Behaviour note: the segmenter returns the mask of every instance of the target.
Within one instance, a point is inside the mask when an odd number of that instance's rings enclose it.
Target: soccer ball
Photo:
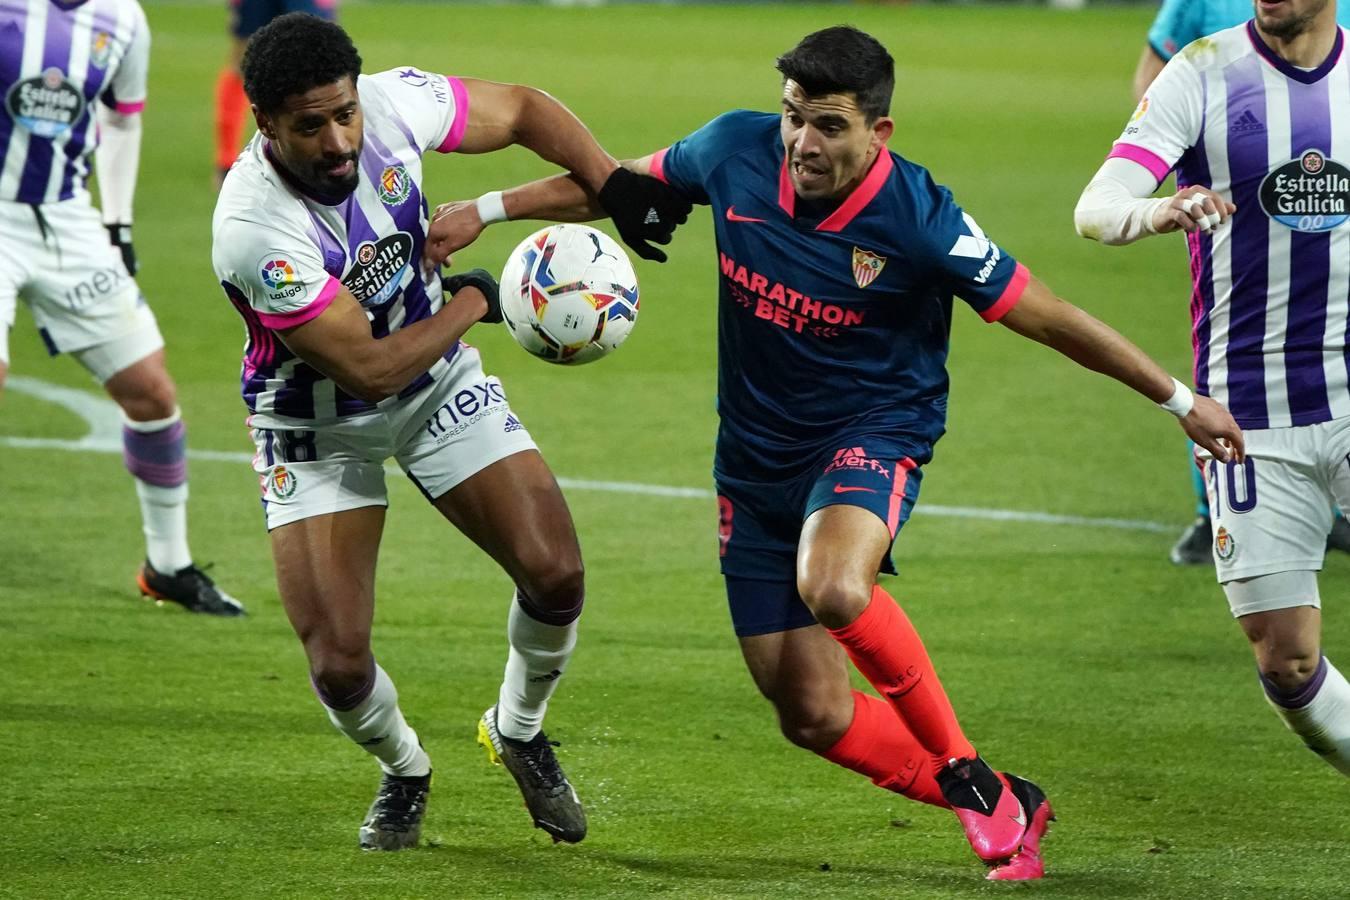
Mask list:
[[[593,362],[613,351],[629,336],[636,322],[639,304],[637,278],[625,251],[609,235],[583,224],[556,224],[531,234],[511,252],[500,278],[500,299],[504,323],[515,340],[528,352],[551,363],[571,365]]]

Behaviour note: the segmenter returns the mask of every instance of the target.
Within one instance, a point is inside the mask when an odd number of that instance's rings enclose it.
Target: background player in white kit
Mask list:
[[[360,844],[374,850],[416,845],[430,782],[430,760],[400,712],[393,683],[369,650],[376,560],[385,514],[384,461],[393,456],[439,512],[495,559],[517,585],[506,628],[511,649],[499,698],[480,721],[480,738],[516,778],[536,825],[560,841],[580,841],[587,831],[584,813],[541,728],[547,702],[568,664],[583,600],[583,569],[575,531],[560,490],[526,430],[511,413],[499,381],[483,373],[477,351],[458,340],[476,320],[500,320],[496,285],[484,271],[447,278],[447,301],[438,276],[421,268],[428,207],[421,185],[423,152],[487,152],[518,143],[566,169],[598,197],[629,245],[648,258],[665,258],[643,238],[665,242],[691,208],[658,181],[622,170],[563,106],[540,91],[401,68],[362,77],[357,50],[341,27],[310,15],[289,13],[256,32],[244,57],[242,73],[260,131],[226,176],[214,219],[213,257],[216,271],[248,330],[242,381],[257,450],[256,460],[282,601],[306,652],[314,686],[335,726],[378,759],[385,777],[360,832]],[[479,202],[485,219],[504,218],[499,196]]]
[[[1225,466],[1199,453],[1209,493],[1216,567],[1233,613],[1252,644],[1266,696],[1288,727],[1330,764],[1350,776],[1350,685],[1321,653],[1320,601],[1316,573],[1321,568],[1334,504],[1350,509],[1350,344],[1347,340],[1350,287],[1350,62],[1332,0],[1257,2],[1254,21],[1195,41],[1174,57],[1152,85],[1074,212],[1079,233],[1112,245],[1178,229],[1187,233],[1193,277],[1192,307],[1196,389],[1226,404],[1247,435],[1247,462]],[[1175,166],[1179,191],[1170,197],[1148,198]]]
[[[145,104],[150,37],[144,13],[135,0],[99,0],[62,4],[44,0],[2,0],[0,26],[0,256],[0,388],[8,372],[8,336],[20,298],[31,310],[50,354],[70,353],[101,383],[123,412],[124,460],[136,483],[147,546],[147,559],[137,576],[142,594],[179,603],[194,611],[226,616],[242,615],[243,608],[194,565],[187,541],[186,508],[187,497],[186,432],[176,401],[176,388],[165,367],[163,344],[155,319],[132,277],[137,269],[131,242],[132,205],[141,137],[140,112]],[[92,206],[86,184],[90,155],[96,158],[103,216]]]

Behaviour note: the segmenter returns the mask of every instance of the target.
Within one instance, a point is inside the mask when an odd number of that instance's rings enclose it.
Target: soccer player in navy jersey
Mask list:
[[[954,294],[983,316],[1130,386],[1178,416],[1184,431],[1221,459],[1242,455],[1241,432],[1221,405],[1191,393],[1117,332],[1057,297],[988,237],[924,169],[887,149],[894,62],[879,42],[854,28],[834,27],[810,35],[777,62],[783,78],[780,113],[729,112],[664,150],[630,164],[713,211],[720,271],[718,437],[714,469],[720,508],[721,561],[734,625],[751,677],[775,708],[787,739],[894,792],[955,811],[972,846],[996,880],[1032,879],[1044,874],[1039,845],[1052,814],[1042,790],[1025,779],[992,770],[966,739],[920,638],[900,607],[876,582],[878,571],[894,572],[890,547],[916,502],[923,468],[944,428],[948,383],[945,367]],[[485,225],[484,208],[512,218],[583,219],[599,216],[601,208],[576,180],[563,176],[441,207],[428,239],[433,261],[472,241]],[[850,689],[849,659],[885,699]]]

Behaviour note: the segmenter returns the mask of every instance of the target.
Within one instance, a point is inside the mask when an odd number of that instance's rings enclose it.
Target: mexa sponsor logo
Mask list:
[[[428,434],[439,446],[486,417],[506,410],[506,397],[500,382],[489,380],[460,390],[447,402],[440,407],[425,421],[424,426]]]

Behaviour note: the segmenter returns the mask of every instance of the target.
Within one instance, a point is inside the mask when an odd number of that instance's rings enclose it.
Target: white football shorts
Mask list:
[[[0,201],[0,327],[7,332],[14,322],[16,302],[21,299],[31,310],[46,347],[51,354],[80,351],[102,345],[114,346],[115,352],[82,360],[102,382],[115,373],[103,371],[109,365],[125,367],[163,346],[154,317],[103,226],[99,212],[85,199],[37,205]],[[134,360],[124,357],[140,353]]]
[[[499,379],[484,374],[478,349],[461,343],[458,353],[431,385],[409,398],[385,400],[375,411],[322,422],[258,414],[249,418],[256,450],[252,468],[258,473],[268,531],[309,517],[369,506],[388,506],[384,463],[392,457],[428,499],[436,499],[492,463],[536,446],[528,432],[511,411]]]
[[[1312,425],[1245,431],[1247,460],[1242,464],[1221,464],[1197,446],[1196,455],[1205,477],[1214,534],[1213,552],[1218,580],[1223,584],[1283,572],[1321,570],[1334,509],[1350,510],[1350,417]],[[1234,615],[1298,605],[1316,605],[1316,596],[1297,602],[1288,596],[1272,597],[1266,606],[1239,591],[1229,591]],[[1240,611],[1236,606],[1235,594],[1245,597]]]

